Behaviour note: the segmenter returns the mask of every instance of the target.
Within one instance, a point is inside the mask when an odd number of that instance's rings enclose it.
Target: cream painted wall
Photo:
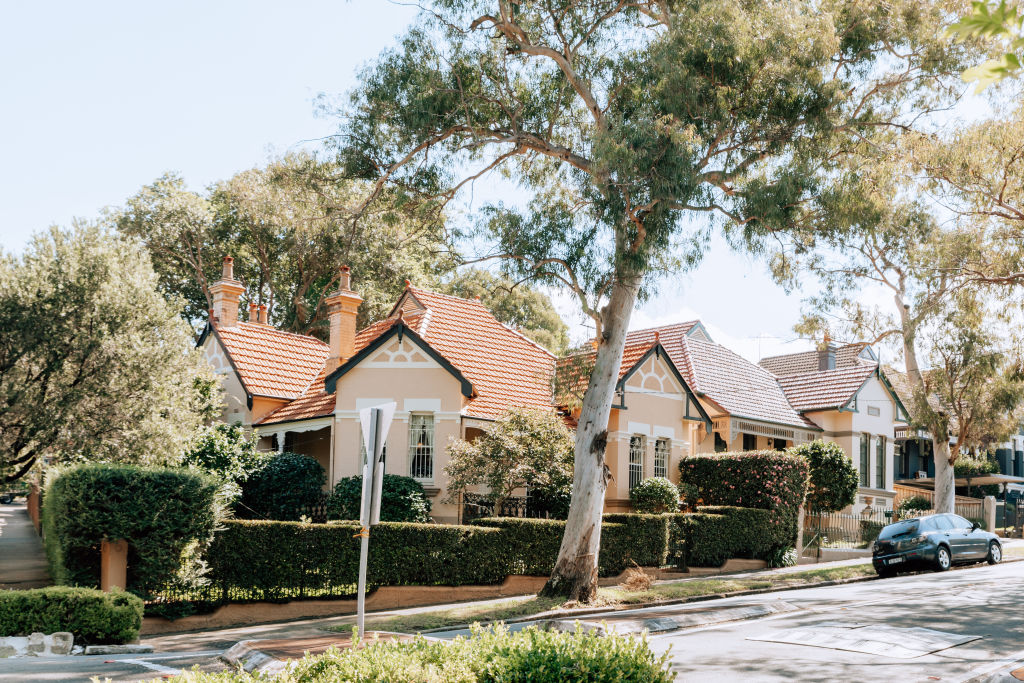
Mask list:
[[[361,467],[359,409],[391,401],[397,402],[395,418],[388,435],[385,470],[389,474],[410,476],[409,419],[411,413],[431,413],[434,417],[434,458],[432,479],[421,481],[428,492],[432,492],[432,516],[437,522],[455,523],[458,518],[458,506],[443,503],[447,481],[443,469],[448,460],[446,449],[449,441],[462,435],[461,411],[464,403],[460,382],[406,338],[400,343],[396,336],[376,352],[340,378],[336,387],[335,434],[332,484],[341,478],[358,474]]]
[[[238,376],[231,365],[226,353],[220,343],[213,334],[209,334],[203,344],[202,352],[207,362],[216,374],[222,377],[222,388],[224,404],[220,419],[229,424],[240,422],[247,426],[252,423],[252,416],[247,406],[246,395]]]

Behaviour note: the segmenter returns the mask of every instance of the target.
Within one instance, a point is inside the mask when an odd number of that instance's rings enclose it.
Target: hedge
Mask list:
[[[37,589],[0,591],[0,637],[13,636],[26,636],[35,632],[47,634],[64,631],[71,632],[79,644],[128,643],[138,638],[142,622],[144,605],[141,599],[129,593],[118,591],[107,593],[93,589],[57,586]]]
[[[413,478],[398,475],[384,474],[382,483],[380,520],[388,522],[414,522],[429,523],[430,517],[431,503],[420,483]],[[327,503],[327,511],[328,519],[359,520],[362,498],[362,475],[339,479]]]
[[[721,566],[726,560],[734,558],[768,559],[770,552],[784,544],[777,527],[771,524],[771,513],[766,510],[725,506],[709,506],[696,513],[669,515],[671,525],[668,552],[670,562],[680,568],[695,566]]]
[[[252,473],[242,485],[241,496],[235,508],[239,517],[294,521],[299,519],[307,509],[318,505],[323,498],[323,489],[327,482],[327,477],[323,467],[313,457],[289,452],[281,452],[262,462],[262,467]]]
[[[499,625],[486,629],[474,627],[471,637],[442,641],[419,638],[407,642],[371,641],[363,648],[332,648],[322,655],[306,656],[272,678],[277,683],[331,683],[343,681],[402,683],[444,682],[449,683],[482,683],[539,681],[557,681],[561,683],[669,683],[674,680],[667,653],[654,654],[645,637],[606,635],[580,628],[573,632],[558,632],[531,627],[512,633],[504,626]],[[174,680],[191,683],[255,683],[269,680],[266,676],[239,671],[211,673],[194,671]]]
[[[100,579],[100,548],[103,538],[128,540],[128,590],[145,597],[173,582],[183,565],[185,552],[192,546],[205,544],[212,535],[215,524],[215,499],[218,483],[212,476],[192,470],[89,463],[61,472],[47,487],[44,498],[43,522],[45,546],[55,580],[61,584],[97,587]]]
[[[809,467],[805,458],[776,451],[752,451],[754,452],[709,454],[684,457],[679,464],[680,486],[695,487],[702,510],[709,506],[731,506],[762,509],[770,512],[771,535],[783,546],[792,547],[796,541],[798,510],[806,495]]]

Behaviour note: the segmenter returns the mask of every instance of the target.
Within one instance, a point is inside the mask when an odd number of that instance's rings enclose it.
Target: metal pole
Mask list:
[[[368,557],[369,527],[363,527],[360,534],[361,538],[360,563],[359,568],[357,610],[358,614],[357,619],[357,638],[361,640],[364,636],[365,600],[365,588]]]
[[[380,434],[381,413],[380,409],[373,409],[370,424],[370,446],[366,454],[366,461],[363,471],[363,484],[362,517],[363,524],[359,535],[361,539],[360,558],[357,593],[357,639],[361,640],[364,636],[365,606],[365,593],[368,556],[369,531],[372,524],[372,501],[374,487],[373,483],[376,466],[376,456]]]

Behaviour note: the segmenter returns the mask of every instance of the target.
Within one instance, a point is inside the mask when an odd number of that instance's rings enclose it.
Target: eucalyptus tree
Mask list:
[[[960,39],[983,38],[990,42],[995,57],[964,71],[963,80],[977,82],[976,92],[980,92],[990,85],[1019,74],[1024,58],[1024,9],[1016,2],[1001,0],[991,3],[986,0],[973,0],[971,12],[950,27],[949,32]]]
[[[660,272],[696,264],[714,224],[730,224],[740,240],[815,225],[808,207],[850,144],[873,129],[909,125],[924,113],[948,101],[965,49],[938,36],[950,9],[943,0],[876,3],[841,0],[438,0],[427,4],[395,48],[382,53],[362,74],[361,83],[339,110],[338,156],[347,172],[407,196],[447,203],[485,176],[504,173],[523,199],[489,205],[479,212],[479,229],[492,247],[484,256],[500,258],[509,276],[560,285],[570,292],[596,328],[597,356],[581,405],[576,435],[573,498],[560,553],[546,592],[585,601],[594,596],[604,494],[609,474],[604,462],[608,418],[631,312],[638,300],[653,290]]]

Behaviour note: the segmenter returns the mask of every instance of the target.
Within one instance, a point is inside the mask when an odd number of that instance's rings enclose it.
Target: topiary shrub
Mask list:
[[[769,531],[778,544],[787,548],[796,544],[798,509],[805,498],[809,469],[809,463],[802,457],[776,451],[755,451],[751,452],[707,454],[684,457],[679,464],[680,484],[695,487],[701,507],[711,505],[754,508],[767,510],[771,513]]]
[[[319,504],[323,499],[323,488],[326,484],[326,474],[322,466],[313,458],[296,453],[284,452],[276,455],[267,460],[262,468],[253,473],[243,485],[241,497],[236,511],[240,517],[259,518],[286,521],[298,521],[308,508]]]
[[[382,483],[381,508],[381,521],[392,522],[415,522],[426,523],[430,521],[431,504],[421,484],[412,478],[398,475],[385,474]],[[328,519],[359,520],[362,491],[362,476],[342,478],[335,486],[327,504]]]
[[[652,477],[643,480],[629,491],[629,495],[632,508],[638,513],[653,513],[676,512],[679,507],[679,490],[670,480],[664,477]]]
[[[851,459],[837,443],[817,440],[788,448],[787,453],[806,459],[810,467],[809,482],[805,503],[806,509],[816,512],[833,512],[838,511],[854,503],[859,483],[858,474]]]
[[[138,638],[142,622],[144,605],[142,600],[136,596],[122,591],[104,592],[98,590],[65,586],[57,586],[37,589],[0,591],[0,637],[15,636],[26,636],[34,632],[49,634],[65,631],[73,634],[78,644],[129,643]]]
[[[100,548],[103,538],[128,540],[128,590],[144,597],[169,584],[178,583],[187,559],[208,542],[215,528],[217,482],[213,477],[193,470],[143,467],[131,465],[89,464],[67,469],[50,482],[45,492],[43,518],[44,540],[53,575],[58,583],[94,587],[100,583]]]

